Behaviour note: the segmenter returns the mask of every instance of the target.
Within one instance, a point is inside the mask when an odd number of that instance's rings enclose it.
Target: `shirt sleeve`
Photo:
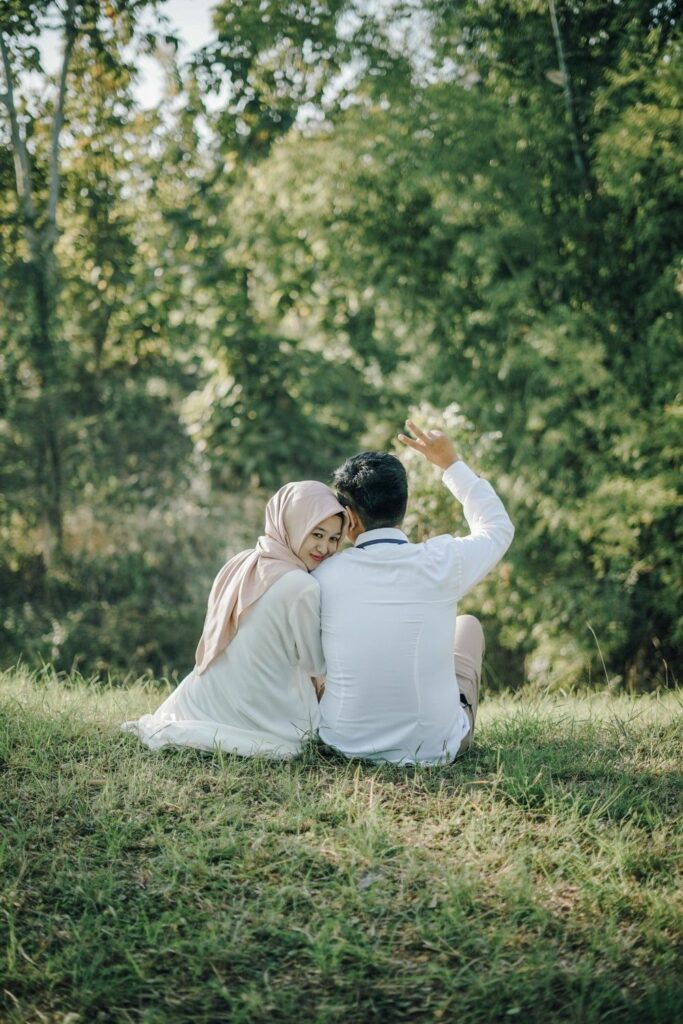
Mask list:
[[[455,498],[462,502],[464,514],[470,530],[469,536],[454,538],[458,566],[457,597],[461,597],[476,585],[500,560],[511,544],[514,534],[514,527],[502,502],[489,482],[479,477],[462,461],[458,459],[444,473],[442,479]]]
[[[317,582],[309,577],[307,586],[292,601],[288,614],[290,632],[294,642],[296,660],[302,670],[312,676],[324,676],[326,671],[321,642],[320,607],[320,590]]]

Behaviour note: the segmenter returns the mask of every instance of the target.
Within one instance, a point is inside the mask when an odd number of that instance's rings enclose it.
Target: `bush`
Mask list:
[[[85,675],[98,674],[116,678],[147,673],[178,678],[190,670],[202,626],[210,584],[221,564],[233,553],[253,544],[261,528],[263,499],[261,494],[226,496],[209,509],[185,498],[164,509],[132,513],[109,523],[104,514],[98,519],[88,508],[75,511],[67,521],[66,555],[59,565],[48,568],[40,556],[30,553],[0,557],[0,583],[6,604],[0,619],[0,666],[6,668],[20,661],[33,668],[50,661],[58,672],[76,669]]]

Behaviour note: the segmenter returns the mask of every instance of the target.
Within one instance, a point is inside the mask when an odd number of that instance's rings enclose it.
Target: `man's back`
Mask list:
[[[467,537],[440,536],[421,544],[410,544],[401,529],[373,529],[357,537],[356,546],[327,561],[315,574],[321,589],[321,614],[323,649],[327,668],[326,690],[321,705],[321,738],[347,755],[401,762],[439,763],[453,759],[470,725],[460,705],[454,666],[453,645],[457,602],[501,557],[512,539],[513,529],[506,512],[490,485],[476,476],[463,462],[457,462],[444,472],[444,482],[463,505],[472,533]]]

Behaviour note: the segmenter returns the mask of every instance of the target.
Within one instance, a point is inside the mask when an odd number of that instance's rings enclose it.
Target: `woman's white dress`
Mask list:
[[[151,750],[171,745],[281,758],[292,756],[300,750],[303,739],[317,729],[319,718],[317,698],[310,676],[325,674],[320,635],[320,597],[318,583],[306,572],[296,569],[279,578],[241,617],[238,631],[228,648],[200,675],[194,669],[154,713],[123,724],[123,730],[136,734]]]

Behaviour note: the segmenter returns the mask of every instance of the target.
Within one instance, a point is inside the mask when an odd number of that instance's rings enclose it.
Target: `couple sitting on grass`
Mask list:
[[[213,585],[195,667],[155,713],[123,725],[151,749],[170,745],[280,758],[297,755],[306,739],[318,731],[321,740],[347,757],[432,765],[450,762],[472,744],[485,639],[477,618],[456,614],[457,602],[499,561],[511,543],[514,529],[499,497],[459,457],[449,437],[437,430],[422,431],[409,419],[410,437],[399,433],[399,440],[443,470],[443,483],[462,504],[471,533],[466,537],[439,536],[414,545],[400,529],[407,506],[407,477],[401,462],[391,454],[369,450],[349,459],[333,474],[336,497],[322,482],[306,481],[286,484],[267,502],[265,532],[254,549],[239,553],[222,568]],[[336,553],[345,537],[354,545]]]

